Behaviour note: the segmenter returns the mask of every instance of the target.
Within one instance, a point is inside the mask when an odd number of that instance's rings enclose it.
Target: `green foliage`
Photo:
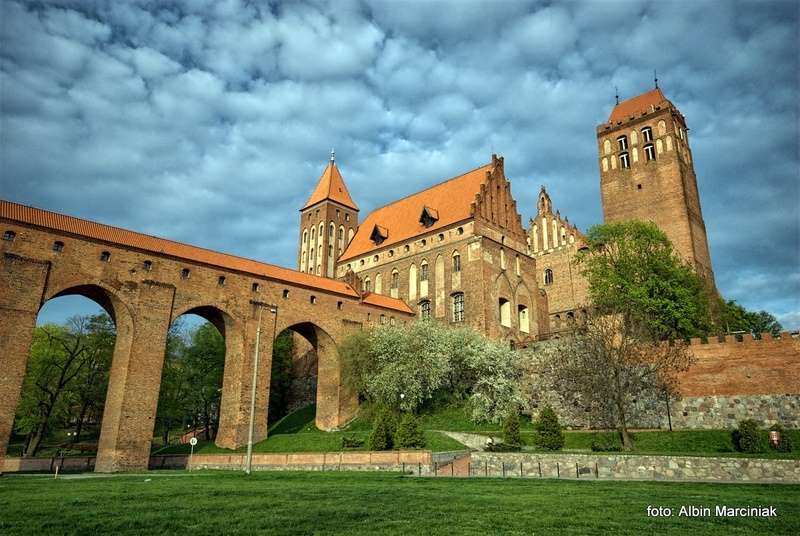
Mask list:
[[[48,438],[56,425],[61,428],[74,425],[79,434],[87,421],[98,422],[102,413],[115,338],[115,331],[113,323],[107,314],[91,316],[77,316],[70,319],[66,326],[46,325],[35,329],[20,400],[17,407],[15,425],[16,432],[27,435],[24,456],[33,456],[37,454],[44,440]]]
[[[549,406],[545,406],[539,414],[538,418],[534,423],[534,428],[537,432],[534,442],[537,447],[549,450],[561,450],[564,445],[565,439],[563,431],[557,416],[553,409]]]
[[[578,255],[582,273],[588,280],[590,298],[595,309],[599,314],[612,313],[621,314],[647,326],[649,332],[654,339],[695,337],[708,333],[711,327],[709,308],[709,288],[691,267],[683,263],[674,252],[672,245],[664,232],[651,222],[630,221],[593,226],[587,234],[588,250]]]
[[[498,422],[508,409],[519,405],[517,355],[505,345],[488,340],[471,328],[453,329],[433,321],[420,321],[400,326],[383,325],[357,334],[345,341],[338,349],[346,383],[370,402],[404,411],[416,412],[427,407],[442,405],[469,398],[474,419]]]
[[[757,336],[763,333],[770,333],[776,336],[783,330],[782,326],[773,315],[764,310],[756,312],[749,311],[733,300],[725,301],[720,299],[718,305],[719,317],[718,321],[720,333],[726,333],[740,331],[745,331]]]
[[[734,444],[737,450],[741,452],[752,453],[759,453],[767,450],[767,436],[765,432],[759,429],[758,423],[754,420],[748,419],[739,422],[738,429],[734,431],[732,436]]]
[[[778,452],[788,453],[793,451],[793,444],[791,434],[787,433],[780,424],[775,424],[770,427],[769,431],[776,431],[780,433],[780,438],[777,444],[774,444],[770,441],[769,443],[770,447]]]
[[[275,422],[287,414],[289,402],[289,397],[292,381],[292,368],[294,347],[292,332],[287,329],[278,335],[273,344],[269,408],[268,423]]]
[[[503,443],[504,446],[510,449],[519,450],[523,444],[520,432],[520,423],[518,411],[513,411],[508,413],[503,423],[502,429]]]
[[[349,449],[358,449],[364,445],[365,441],[355,436],[342,436],[341,441],[341,446],[342,450]]]
[[[622,447],[620,443],[616,442],[612,439],[606,438],[601,439],[592,441],[591,446],[591,450],[597,452],[618,452],[622,450]]]
[[[373,422],[373,427],[368,439],[367,444],[369,450],[374,451],[391,450],[394,445],[394,437],[396,426],[396,422],[393,414],[389,410],[386,409],[378,411]]]
[[[398,448],[421,448],[425,447],[425,437],[420,427],[418,419],[411,413],[405,413],[402,417],[399,424],[394,438],[395,444]]]

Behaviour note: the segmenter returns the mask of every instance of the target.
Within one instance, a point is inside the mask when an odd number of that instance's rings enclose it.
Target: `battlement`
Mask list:
[[[752,333],[742,334],[740,337],[736,335],[729,335],[707,338],[692,338],[689,342],[690,346],[704,345],[719,346],[730,344],[739,345],[748,345],[752,344],[765,345],[791,345],[795,341],[800,341],[800,334],[793,335],[787,331],[782,331],[779,336],[775,336],[771,333],[766,332],[759,335],[759,338],[755,338]]]

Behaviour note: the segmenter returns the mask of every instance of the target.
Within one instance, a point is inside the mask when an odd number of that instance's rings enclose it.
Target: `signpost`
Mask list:
[[[198,441],[196,437],[192,437],[189,441],[190,447],[190,455],[188,463],[187,468],[191,468],[191,464],[193,455],[193,450]]]

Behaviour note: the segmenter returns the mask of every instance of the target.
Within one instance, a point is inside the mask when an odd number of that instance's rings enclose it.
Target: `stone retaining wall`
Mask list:
[[[787,482],[800,483],[800,460],[674,456],[565,454],[491,453],[481,452],[471,454],[470,476],[478,476],[530,478],[613,479],[681,480],[759,482]]]
[[[404,451],[370,452],[287,453],[252,454],[252,470],[393,470],[425,475],[429,473],[432,462],[432,453],[428,451]],[[193,455],[190,460],[188,455],[175,455],[151,456],[149,465],[149,469],[209,469],[242,470],[245,465],[245,454],[216,454],[214,455]],[[94,467],[95,457],[68,457],[64,458],[6,458],[2,472],[53,472],[58,465],[60,471],[91,471]]]

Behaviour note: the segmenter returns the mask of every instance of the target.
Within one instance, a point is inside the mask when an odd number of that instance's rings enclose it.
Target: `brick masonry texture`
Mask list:
[[[86,296],[101,305],[115,320],[117,336],[102,423],[96,471],[136,470],[147,467],[158,398],[167,330],[174,319],[185,313],[196,313],[213,323],[225,337],[226,351],[219,431],[216,442],[221,447],[236,448],[246,441],[256,332],[261,319],[260,362],[256,401],[256,440],[265,438],[273,335],[290,328],[313,344],[318,355],[317,426],[328,431],[350,421],[357,405],[355,397],[341,386],[335,343],[363,326],[368,318],[384,314],[404,321],[409,316],[399,310],[366,305],[354,294],[341,295],[323,288],[306,287],[243,272],[100,241],[0,218],[3,229],[17,233],[13,241],[0,241],[0,312],[3,320],[0,324],[0,458],[5,454],[38,312],[43,303],[57,296],[76,294]],[[64,243],[61,252],[53,249],[55,241]],[[274,304],[275,315],[266,304]],[[103,251],[111,255],[103,261]]]

